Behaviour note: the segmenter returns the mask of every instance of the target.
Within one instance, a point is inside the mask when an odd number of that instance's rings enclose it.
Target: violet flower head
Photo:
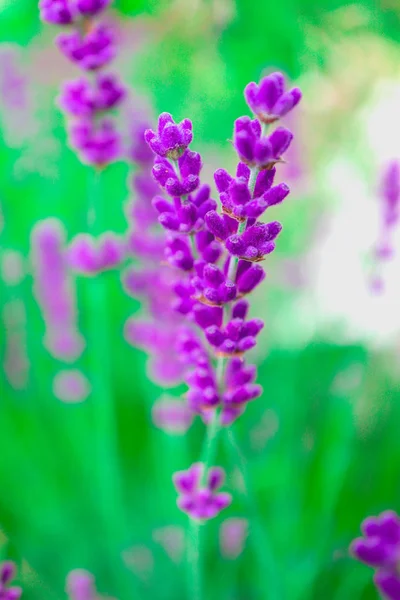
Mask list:
[[[92,238],[89,234],[78,234],[72,241],[67,250],[67,259],[71,268],[78,272],[88,275],[95,275],[100,272],[112,269],[119,265],[123,260],[125,256],[125,247],[123,241],[117,236],[111,232],[105,232],[96,240]]]
[[[76,297],[72,278],[68,272],[65,251],[65,242],[66,234],[62,223],[55,219],[47,219],[36,224],[31,235],[32,258],[34,273],[34,292],[41,310],[46,326],[45,344],[48,350],[52,355],[65,361],[74,360],[80,356],[84,348],[84,341],[77,328]]]
[[[290,191],[287,185],[283,183],[273,186],[273,182],[276,169],[263,170],[258,173],[253,194],[249,188],[250,168],[243,163],[239,163],[236,178],[231,177],[224,169],[217,170],[214,175],[215,180],[220,197],[223,212],[234,219],[242,222],[250,218],[258,218],[271,206],[273,206],[283,201]]]
[[[285,82],[284,77],[280,72],[275,72],[263,78],[259,84],[252,82],[247,85],[244,91],[246,101],[249,107],[256,117],[262,122],[267,124],[272,123],[285,115],[293,109],[299,102],[302,96],[300,89],[296,87],[288,91],[285,91]]]
[[[115,123],[111,119],[105,118],[96,123],[90,120],[80,120],[71,124],[69,128],[69,137],[71,145],[76,149],[83,163],[96,166],[100,169],[115,161],[120,157],[122,152],[120,135],[116,129]]]
[[[11,581],[15,578],[16,572],[16,567],[14,563],[10,561],[5,561],[0,566],[0,600],[19,600],[22,594],[22,589],[17,586],[10,586]]]
[[[96,114],[110,110],[120,105],[125,95],[125,89],[116,76],[108,74],[106,75],[102,74],[97,76],[94,87],[86,78],[82,77],[76,80],[66,82],[63,87],[62,91],[58,100],[60,106],[66,113],[76,117],[92,117]]]
[[[221,525],[219,534],[221,554],[226,558],[233,560],[239,557],[243,552],[249,526],[247,519],[233,517],[225,520]]]
[[[73,5],[70,0],[40,0],[39,3],[40,17],[42,21],[56,25],[64,26],[73,23],[76,13]]]
[[[281,223],[275,221],[267,224],[257,223],[244,231],[243,233],[230,236],[226,241],[226,246],[228,250],[233,256],[237,256],[247,261],[256,262],[263,260],[264,256],[270,253],[275,249],[275,245],[274,241],[282,229]]]
[[[188,470],[175,473],[173,477],[174,484],[179,494],[177,504],[180,509],[194,519],[202,521],[208,520],[216,516],[231,503],[231,494],[218,491],[223,485],[225,478],[225,474],[222,468],[216,467],[209,468],[207,474],[205,483],[203,485],[204,465],[201,463],[194,463]]]
[[[252,167],[256,167],[260,169],[267,169],[271,168],[277,163],[282,161],[282,156],[289,147],[293,137],[292,133],[287,129],[283,127],[279,127],[272,132],[269,136],[263,138],[261,124],[257,119],[252,120],[248,117],[241,117],[235,121],[234,136],[234,145],[242,162]]]
[[[384,222],[386,226],[390,226],[397,222],[399,217],[400,199],[400,163],[393,159],[386,167],[382,175],[381,186],[381,193],[382,201],[384,206],[383,211]]]
[[[375,569],[374,582],[381,593],[389,600],[400,600],[400,577],[398,570],[400,547],[400,517],[393,511],[387,511],[382,513],[377,517],[369,517],[363,521],[361,527],[364,537],[355,539],[350,546],[350,552],[354,557]]]
[[[57,45],[63,54],[72,62],[85,71],[94,71],[100,69],[110,62],[115,57],[116,49],[114,36],[110,28],[102,24],[95,25],[83,36],[77,31],[59,34],[56,40]]]
[[[92,574],[83,569],[75,569],[68,574],[66,584],[66,591],[70,600],[96,600],[98,597],[95,586],[94,578]]]
[[[157,133],[150,129],[145,132],[145,139],[148,144],[155,154],[161,157],[166,157],[173,160],[180,158],[193,139],[192,128],[192,124],[189,119],[185,119],[180,123],[175,123],[173,117],[168,113],[163,113],[159,116]]]
[[[160,429],[172,435],[181,435],[187,432],[193,421],[193,413],[187,405],[187,404],[182,401],[172,397],[165,396],[158,399],[153,406],[152,411],[152,419],[154,424]]]
[[[110,5],[112,0],[75,0],[75,4],[77,9],[81,15],[88,16],[93,16],[103,11]]]

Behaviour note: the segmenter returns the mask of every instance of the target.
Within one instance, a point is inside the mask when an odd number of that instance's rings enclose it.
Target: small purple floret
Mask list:
[[[150,129],[145,132],[145,139],[148,144],[155,154],[161,157],[166,157],[173,160],[180,158],[193,139],[192,128],[192,124],[189,119],[185,119],[180,123],[175,123],[173,117],[168,113],[163,113],[159,116],[157,133]]]
[[[231,494],[218,491],[224,482],[225,476],[224,472],[221,468],[215,467],[208,468],[208,471],[205,486],[202,482],[204,471],[204,465],[201,463],[194,463],[188,470],[175,473],[173,477],[174,484],[178,492],[179,496],[177,502],[179,508],[193,519],[204,521],[215,517],[225,508],[231,503]]]
[[[285,83],[282,73],[277,72],[264,77],[258,85],[254,82],[249,83],[246,87],[244,93],[246,101],[248,105],[256,117],[263,123],[271,123],[286,115],[289,112],[298,104],[302,96],[301,92],[299,88],[294,88],[286,92],[284,91]]]

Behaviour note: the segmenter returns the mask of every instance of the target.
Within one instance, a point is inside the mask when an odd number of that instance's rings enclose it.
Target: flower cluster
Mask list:
[[[273,74],[263,79],[259,87],[253,84],[245,90],[248,103],[257,118],[241,117],[235,122],[233,143],[240,159],[234,177],[222,169],[216,170],[215,179],[221,205],[211,196],[210,187],[201,182],[202,157],[190,148],[193,138],[193,125],[187,118],[177,124],[169,113],[160,114],[157,131],[149,129],[144,132],[144,137],[155,156],[152,171],[153,178],[163,192],[152,195],[153,216],[139,201],[135,207],[136,219],[141,225],[141,231],[131,235],[132,250],[142,258],[144,254],[151,258],[152,268],[142,273],[132,268],[125,276],[125,285],[132,295],[146,297],[152,320],[145,323],[132,319],[127,323],[127,335],[131,343],[139,344],[149,351],[158,369],[168,363],[168,368],[186,382],[189,388],[186,397],[189,407],[207,423],[213,421],[225,426],[230,425],[244,410],[248,402],[260,396],[262,389],[256,382],[256,367],[247,363],[247,352],[256,345],[257,337],[263,326],[261,319],[248,318],[249,302],[245,298],[264,280],[265,272],[260,263],[273,251],[282,226],[277,221],[263,222],[259,220],[269,208],[282,202],[290,191],[285,183],[274,185],[276,166],[281,161],[292,140],[292,133],[282,126],[267,134],[265,124],[277,121],[300,101],[299,89],[284,92],[282,74]],[[193,465],[186,476],[191,480],[176,478],[176,485],[182,496],[178,505],[190,515],[210,519],[228,503],[212,502],[214,488],[200,486],[199,465]],[[165,240],[154,234],[154,215],[165,231]],[[151,186],[139,179],[142,197],[150,198]],[[160,262],[170,267],[160,270]],[[201,502],[207,496],[206,510]]]
[[[400,585],[399,564],[400,542],[400,517],[393,511],[387,511],[382,513],[377,517],[369,517],[363,521],[361,527],[364,537],[354,540],[351,545],[350,550],[354,557],[375,569],[374,582],[381,593],[389,600],[400,600]]]
[[[102,69],[112,61],[116,54],[115,36],[111,28],[98,20],[98,16],[109,6],[111,0],[40,0],[39,6],[42,20],[60,26],[69,26],[68,30],[58,35],[56,42],[61,52],[73,63],[83,71],[94,73],[91,77],[86,76],[65,83],[59,98],[60,107],[70,116],[69,135],[72,147],[77,150],[82,161],[100,168],[117,159],[121,152],[121,138],[116,129],[114,121],[107,115],[122,102],[125,95],[125,89],[115,75],[102,73]]]
[[[10,584],[15,577],[16,573],[16,568],[14,563],[10,561],[6,561],[0,565],[0,600],[17,600],[21,597],[22,593],[22,589],[17,586],[10,586]]]
[[[200,520],[206,520],[214,517],[224,508],[230,504],[231,500],[230,494],[219,491],[224,481],[225,476],[224,472],[221,468],[215,467],[210,468],[206,474],[203,463],[194,463],[188,470],[175,473],[173,478],[175,486],[179,493],[178,504],[179,508],[193,518]],[[201,483],[206,475],[205,485]]]
[[[390,260],[394,254],[393,239],[393,232],[398,222],[400,215],[400,162],[393,160],[388,163],[383,171],[380,184],[380,195],[382,203],[381,214],[381,228],[379,237],[375,252],[375,256],[376,266],[378,267],[380,263]],[[376,291],[380,291],[383,287],[383,282],[381,276],[376,274],[373,280],[373,287]]]

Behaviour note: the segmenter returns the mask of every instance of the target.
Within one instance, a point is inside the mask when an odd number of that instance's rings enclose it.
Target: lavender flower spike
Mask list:
[[[6,561],[0,565],[0,600],[19,600],[22,594],[22,589],[17,586],[8,586],[14,578],[16,573],[16,567],[14,563],[10,561]]]
[[[67,593],[70,600],[96,600],[97,594],[93,575],[84,569],[75,569],[69,573],[67,577],[66,588]]]
[[[292,133],[284,127],[279,127],[272,132],[268,137],[263,137],[261,123],[257,120],[252,120],[248,117],[241,117],[235,121],[234,138],[234,146],[242,162],[252,167],[256,167],[259,169],[270,169],[277,163],[282,161],[282,156],[289,147],[293,137]]]
[[[285,115],[293,109],[299,102],[302,96],[301,92],[299,88],[294,88],[289,91],[285,92],[284,89],[285,84],[284,77],[281,73],[277,72],[264,77],[258,85],[254,82],[249,83],[246,87],[244,93],[246,101],[248,105],[256,117],[262,122],[267,124],[272,123]]]
[[[42,21],[52,24],[62,26],[71,24],[76,16],[74,8],[70,0],[40,0],[39,3],[40,17]]]
[[[400,549],[400,517],[393,511],[387,511],[382,513],[377,517],[369,517],[363,521],[361,527],[364,537],[358,538],[351,543],[350,550],[351,554],[357,559],[372,567],[376,570],[374,577],[374,583],[382,594],[389,600],[400,600],[400,576],[398,572],[398,560]]]
[[[150,129],[145,132],[145,139],[155,154],[174,160],[177,160],[184,152],[191,142],[193,137],[192,132],[192,124],[189,119],[185,119],[179,124],[175,123],[172,116],[168,113],[163,113],[159,116],[157,133]]]
[[[173,478],[174,484],[179,494],[177,502],[178,506],[182,511],[187,513],[191,518],[203,521],[208,520],[216,516],[231,503],[231,497],[229,493],[218,492],[219,488],[223,485],[225,477],[223,469],[216,467],[211,467],[208,471],[206,483],[203,487],[202,480],[204,473],[204,465],[201,463],[195,463],[186,471],[181,471],[174,474]]]

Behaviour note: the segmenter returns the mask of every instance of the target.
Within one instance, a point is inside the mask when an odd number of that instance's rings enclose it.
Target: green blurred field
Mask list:
[[[336,209],[321,184],[323,169],[333,155],[354,144],[353,160],[372,182],[370,158],[352,118],[381,77],[398,77],[400,10],[397,1],[345,3],[339,1],[285,0],[280,3],[220,0],[161,2],[121,0],[114,3],[123,31],[122,57],[116,65],[132,87],[132,108],[144,106],[154,118],[160,111],[171,111],[177,119],[188,116],[194,121],[195,149],[203,153],[207,180],[217,167],[233,168],[235,158],[229,142],[234,119],[245,112],[242,88],[266,69],[279,68],[304,88],[303,112],[296,128],[307,186],[291,183],[293,199],[280,213],[286,231],[268,269],[270,274],[252,312],[268,321],[258,378],[266,391],[233,427],[249,466],[259,512],[259,525],[249,537],[243,555],[234,562],[219,557],[218,532],[223,516],[209,523],[203,533],[206,600],[366,600],[376,598],[369,569],[348,558],[347,547],[365,516],[389,508],[400,509],[398,424],[400,419],[399,349],[360,341],[345,342],[335,331],[346,330],[346,323],[327,323],[307,336],[295,332],[304,328],[292,315],[305,290],[282,283],[278,275],[286,261],[302,260],[320,215]],[[27,316],[27,348],[30,361],[29,384],[17,392],[0,372],[0,558],[13,558],[19,563],[25,600],[64,599],[64,578],[70,569],[83,566],[95,574],[99,591],[122,600],[187,600],[184,560],[175,564],[155,539],[154,530],[171,525],[187,526],[185,517],[176,509],[171,473],[186,467],[198,457],[205,429],[199,418],[186,437],[168,436],[151,424],[151,405],[163,392],[147,379],[145,354],[128,346],[122,335],[124,321],[141,306],[123,294],[118,273],[106,274],[107,321],[100,324],[108,338],[108,358],[115,404],[115,440],[109,439],[110,452],[99,465],[99,443],[111,433],[98,427],[95,397],[76,405],[63,404],[52,396],[51,379],[61,366],[42,349],[43,323],[33,296],[29,265],[25,279],[13,288],[0,281],[0,305],[22,300]],[[28,255],[30,230],[36,221],[50,216],[63,219],[69,236],[85,230],[87,193],[90,175],[67,146],[62,115],[54,103],[60,81],[74,73],[59,61],[52,43],[54,29],[40,24],[35,0],[0,1],[0,51],[9,44],[17,51],[29,91],[28,122],[12,116],[5,100],[0,96],[0,203],[5,225],[0,236],[0,250],[13,249]],[[123,206],[128,197],[128,165],[116,164],[103,177],[108,228],[122,233],[126,228]],[[224,516],[247,516],[236,466],[224,433],[219,444],[218,463],[225,466],[234,501]],[[86,334],[92,307],[86,301],[91,280],[78,280],[80,329]],[[78,365],[90,376],[90,345]],[[4,358],[6,341],[4,322],[0,326],[0,363]],[[326,89],[339,90],[334,101],[326,102]],[[366,53],[372,58],[366,63],[360,61]]]

